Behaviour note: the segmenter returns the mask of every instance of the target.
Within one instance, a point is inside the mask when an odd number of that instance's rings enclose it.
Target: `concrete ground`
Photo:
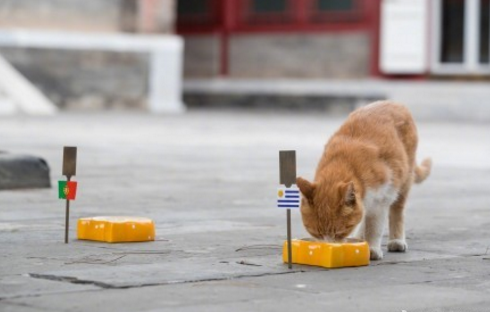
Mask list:
[[[365,267],[330,270],[295,265],[292,271],[281,263],[281,245],[285,237],[285,212],[275,208],[275,195],[278,182],[278,150],[297,149],[298,174],[311,179],[326,140],[341,123],[343,119],[322,114],[295,114],[289,113],[192,111],[182,116],[152,116],[138,113],[102,114],[65,114],[50,118],[18,116],[0,119],[0,149],[15,153],[27,153],[44,157],[52,167],[51,178],[53,185],[61,178],[62,146],[78,145],[78,199],[72,203],[70,244],[64,245],[64,202],[57,199],[57,189],[0,191],[0,311],[321,311],[490,311],[490,124],[419,122],[419,158],[432,156],[434,164],[433,174],[424,184],[414,187],[408,202],[407,221],[409,253],[399,254],[385,253],[385,259]],[[75,222],[77,218],[97,215],[133,215],[151,217],[156,222],[157,240],[149,243],[109,244],[76,240]],[[306,237],[298,211],[293,211],[293,237]]]

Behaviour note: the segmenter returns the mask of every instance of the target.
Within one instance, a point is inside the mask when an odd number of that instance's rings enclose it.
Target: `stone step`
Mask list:
[[[406,105],[417,119],[430,120],[474,121],[485,122],[490,121],[490,106],[487,102],[490,97],[490,89],[487,81],[482,81],[388,80],[348,80],[264,79],[260,80],[248,79],[189,79],[184,82],[184,99],[189,107],[250,108],[267,108],[275,110],[283,108],[300,111],[309,110],[321,110],[330,113],[344,113],[376,100],[390,99]]]

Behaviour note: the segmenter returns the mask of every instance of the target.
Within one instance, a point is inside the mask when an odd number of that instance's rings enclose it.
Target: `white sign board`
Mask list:
[[[380,71],[386,74],[418,74],[423,73],[427,70],[428,56],[428,40],[429,26],[428,21],[429,1],[423,0],[383,0],[381,5],[380,46]]]

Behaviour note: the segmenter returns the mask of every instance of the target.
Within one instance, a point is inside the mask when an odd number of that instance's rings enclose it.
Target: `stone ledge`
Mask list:
[[[189,107],[210,107],[214,106],[232,108],[269,107],[274,109],[291,108],[298,110],[330,110],[346,112],[375,100],[388,99],[401,103],[408,107],[417,120],[427,120],[477,122],[490,122],[490,107],[487,103],[490,96],[490,89],[487,81],[457,81],[431,80],[392,80],[370,79],[345,80],[329,79],[318,80],[298,79],[186,79],[184,83],[184,99]]]

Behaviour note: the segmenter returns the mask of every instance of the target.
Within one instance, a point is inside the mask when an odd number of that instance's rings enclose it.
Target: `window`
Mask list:
[[[441,41],[441,52],[440,59],[442,63],[459,63],[463,62],[464,50],[465,2],[460,0],[443,0],[441,3],[442,7],[441,30],[442,30]]]
[[[434,44],[432,58],[432,71],[437,74],[483,74],[487,75],[490,74],[490,64],[489,60],[490,44],[490,26],[489,17],[490,9],[489,0],[433,0],[433,39]]]
[[[258,13],[273,13],[282,12],[286,11],[287,5],[288,4],[286,0],[255,0],[253,1],[252,2],[252,8],[253,12]]]
[[[238,32],[292,31],[303,31],[337,29],[367,29],[372,23],[367,12],[372,12],[366,3],[372,3],[365,0],[234,0],[177,0],[177,29],[179,33],[192,32],[202,32],[219,31],[226,27],[227,31]]]
[[[199,0],[181,0],[177,1],[177,9],[178,15],[199,15],[206,14],[208,10],[207,3],[207,1]]]
[[[185,28],[191,29],[201,27],[209,28],[217,25],[220,23],[219,0],[177,0],[177,25],[178,29]]]
[[[249,0],[243,1],[243,5],[240,9],[244,14],[243,24],[257,24],[285,24],[289,23],[294,19],[291,10],[291,0]]]
[[[362,15],[361,0],[315,0],[310,8],[309,19],[314,23],[324,23],[328,24],[345,22],[348,23],[356,22],[362,19]]]
[[[354,9],[355,9],[355,5],[354,0],[317,0],[316,3],[316,8],[317,10],[325,12],[325,11],[330,12],[341,12],[350,11]]]

